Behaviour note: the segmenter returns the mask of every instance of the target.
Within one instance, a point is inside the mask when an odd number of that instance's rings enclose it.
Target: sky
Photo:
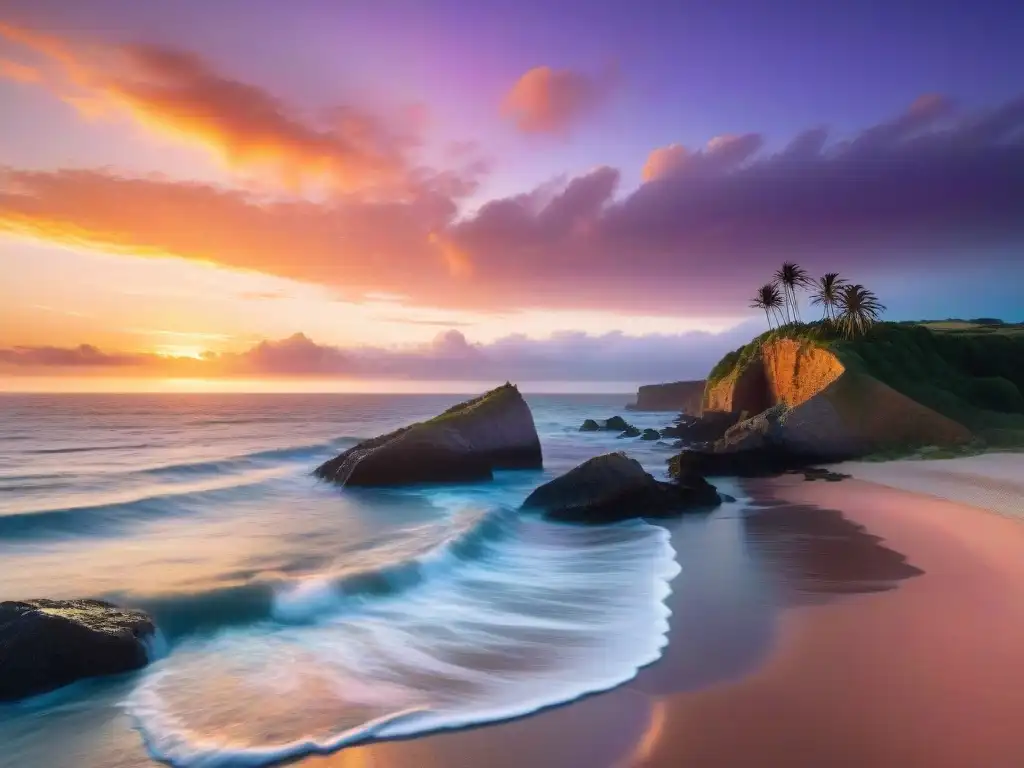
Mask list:
[[[418,391],[458,389],[462,382],[525,381],[540,389],[628,389],[640,383],[702,377],[719,356],[765,328],[749,299],[784,260],[798,261],[814,276],[833,270],[874,290],[893,319],[995,316],[1024,321],[1024,50],[1020,2],[628,2],[423,0],[234,0],[140,3],[133,0],[0,0],[0,389],[266,388]]]

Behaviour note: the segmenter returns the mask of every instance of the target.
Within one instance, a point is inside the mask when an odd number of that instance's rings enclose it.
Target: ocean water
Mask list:
[[[628,396],[529,396],[544,454],[544,470],[499,473],[492,483],[393,490],[344,490],[317,481],[309,473],[318,463],[366,437],[436,414],[462,396],[284,395],[11,395],[0,399],[0,599],[100,597],[150,611],[161,630],[152,665],[130,676],[84,682],[25,702],[0,706],[0,766],[137,766],[159,760],[178,766],[251,766],[337,749],[359,741],[406,736],[518,716],[623,683],[660,655],[666,641],[669,583],[680,570],[666,530],[638,521],[600,528],[559,525],[515,512],[531,489],[596,454],[623,448],[660,476],[671,452],[664,445],[577,431],[582,420],[621,414]],[[639,427],[665,427],[672,414],[627,414]]]

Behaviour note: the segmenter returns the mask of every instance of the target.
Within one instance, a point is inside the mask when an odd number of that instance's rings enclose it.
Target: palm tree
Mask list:
[[[848,283],[836,272],[825,273],[814,286],[810,302],[815,305],[820,305],[824,307],[824,320],[835,321],[835,307],[839,304],[840,293]]]
[[[781,312],[780,307],[784,304],[777,285],[773,283],[767,283],[759,288],[754,297],[750,306],[754,308],[764,309],[770,330],[772,327],[769,311],[776,312]]]
[[[807,286],[812,282],[805,269],[794,263],[786,262],[775,273],[774,278],[783,288],[788,316],[788,307],[792,303],[793,311],[793,317],[799,322],[800,320],[795,289],[799,286],[803,287]]]
[[[846,284],[839,292],[836,303],[840,311],[838,323],[845,336],[849,338],[863,334],[872,324],[878,320],[885,307],[879,301],[875,294],[860,284]]]

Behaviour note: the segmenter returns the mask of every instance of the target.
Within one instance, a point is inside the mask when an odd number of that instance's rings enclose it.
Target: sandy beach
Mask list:
[[[928,466],[846,465],[843,471],[885,473],[887,486],[854,478],[838,483],[808,482],[797,476],[750,482],[743,489],[755,500],[748,512],[731,505],[706,518],[688,518],[672,525],[682,571],[674,586],[670,643],[663,658],[624,687],[517,721],[412,740],[371,745],[305,761],[303,765],[332,767],[553,766],[593,767],[744,766],[1011,767],[1024,765],[1024,691],[1019,674],[1024,656],[1024,522],[1008,518],[1005,497],[1017,487],[1013,468],[1024,469],[1020,456],[928,462]],[[929,489],[957,502],[890,487],[900,483],[923,491],[921,473],[934,473],[943,480]]]

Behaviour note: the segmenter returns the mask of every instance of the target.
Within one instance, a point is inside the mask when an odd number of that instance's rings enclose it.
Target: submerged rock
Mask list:
[[[121,673],[141,668],[149,661],[146,643],[155,635],[155,627],[149,616],[140,611],[124,609],[100,600],[35,600],[0,602],[0,700],[13,700],[52,690],[84,678]]]
[[[641,435],[641,439],[647,441],[655,441],[660,440],[661,435],[657,430],[649,428],[644,429]]]
[[[361,443],[318,467],[313,473],[322,479],[349,486],[395,486],[421,483],[474,481],[492,478],[494,469],[532,469],[542,467],[541,447],[529,407],[515,386],[507,383],[476,398],[457,405],[428,421],[411,425]]]
[[[526,510],[537,510],[554,519],[590,523],[607,523],[637,517],[664,517],[694,510],[707,510],[719,504],[720,499],[716,489],[701,477],[691,474],[676,483],[660,482],[644,470],[640,463],[620,452],[592,458],[565,474],[535,489],[521,506]]]
[[[584,432],[600,431],[602,428],[598,423],[598,422],[592,419],[586,419],[583,423],[579,429],[579,431]]]
[[[627,425],[627,427],[616,437],[621,438],[633,438],[641,436],[641,430],[633,425]]]

